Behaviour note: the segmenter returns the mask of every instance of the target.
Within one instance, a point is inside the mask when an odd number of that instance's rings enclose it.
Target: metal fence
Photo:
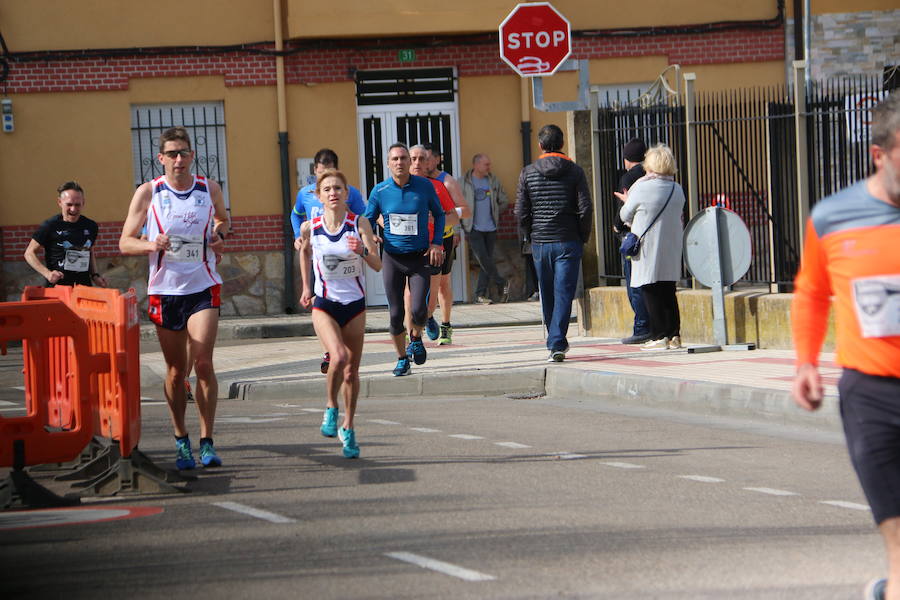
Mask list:
[[[640,97],[619,96],[599,98],[596,137],[598,141],[598,196],[596,202],[605,231],[601,232],[601,276],[614,279],[623,277],[617,239],[610,227],[621,204],[612,195],[624,170],[621,149],[630,138],[640,137],[649,145],[663,141],[672,148],[680,170],[676,176],[687,196],[695,198],[697,211],[717,203],[738,213],[750,231],[752,243],[752,265],[741,281],[754,284],[768,284],[784,291],[790,287],[799,265],[803,229],[797,175],[795,109],[791,90],[774,87],[696,94],[693,125],[696,136],[696,190],[690,190],[687,183],[687,124],[684,106],[676,102],[642,107]],[[802,144],[808,156],[809,205],[870,174],[868,110],[887,95],[882,79],[860,78],[812,83],[806,93],[806,138]]]

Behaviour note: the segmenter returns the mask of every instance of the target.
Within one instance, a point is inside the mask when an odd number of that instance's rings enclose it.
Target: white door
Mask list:
[[[455,102],[438,103],[362,106],[358,107],[358,132],[360,143],[360,179],[367,197],[374,185],[388,177],[386,159],[389,146],[397,141],[410,145],[427,142],[441,150],[443,159],[442,168],[458,179],[465,173],[459,168],[459,135],[457,107]],[[463,234],[451,275],[454,299],[466,299],[465,239]],[[381,274],[369,271],[366,277],[367,304],[374,306],[387,304]]]

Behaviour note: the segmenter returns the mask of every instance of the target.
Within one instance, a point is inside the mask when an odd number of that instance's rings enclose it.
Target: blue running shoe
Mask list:
[[[399,359],[393,371],[393,376],[397,377],[402,376],[409,375],[411,368],[409,359],[406,357],[404,357]]]
[[[196,468],[196,462],[193,455],[190,441],[188,436],[181,438],[176,438],[176,459],[175,463],[178,470],[190,470]]]
[[[222,465],[221,459],[217,455],[211,438],[202,438],[200,441],[200,458],[201,464],[205,467],[218,467]]]
[[[360,454],[360,451],[355,439],[355,431],[352,429],[346,429],[342,427],[338,431],[338,436],[343,445],[343,456],[349,459],[358,458]]]
[[[407,354],[407,357],[411,359],[418,365],[425,364],[427,357],[427,352],[423,342],[420,339],[411,341],[406,350]]]
[[[337,407],[326,407],[323,417],[323,420],[320,429],[321,434],[326,437],[332,438],[337,435],[339,410]]]
[[[877,579],[869,582],[865,590],[864,596],[865,600],[884,600],[887,580],[885,579]]]
[[[439,337],[440,333],[440,329],[438,324],[433,316],[429,317],[426,323],[426,334],[430,340],[435,340]]]

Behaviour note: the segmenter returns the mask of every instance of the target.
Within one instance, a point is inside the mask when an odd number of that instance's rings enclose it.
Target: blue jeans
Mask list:
[[[632,261],[627,258],[623,258],[623,268],[628,298],[634,313],[633,330],[633,336],[640,336],[650,334],[649,316],[641,291],[640,287],[635,288],[631,287],[631,279]]]
[[[566,336],[571,316],[571,310],[580,271],[583,246],[579,240],[566,242],[532,243],[533,258],[537,274],[544,320],[547,331],[547,348],[551,351],[567,351],[569,346]]]

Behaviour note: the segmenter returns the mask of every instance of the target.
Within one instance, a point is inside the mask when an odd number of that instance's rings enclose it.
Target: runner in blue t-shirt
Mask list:
[[[410,358],[417,364],[424,364],[427,353],[420,337],[427,318],[427,301],[430,288],[430,266],[440,266],[444,260],[443,235],[445,216],[431,182],[426,178],[410,174],[411,159],[408,148],[403,143],[395,143],[389,148],[387,164],[392,176],[374,187],[370,195],[365,215],[371,224],[383,218],[384,234],[383,277],[390,313],[390,333],[399,357],[393,374],[399,377],[410,373]],[[410,288],[412,321],[409,332],[410,342],[405,349],[404,304],[404,292],[408,282]],[[429,240],[429,212],[434,218],[433,234]]]

